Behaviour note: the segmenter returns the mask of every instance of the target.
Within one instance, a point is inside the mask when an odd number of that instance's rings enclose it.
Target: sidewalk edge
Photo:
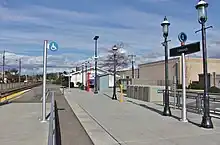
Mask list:
[[[118,144],[103,128],[90,116],[80,105],[73,101],[71,100],[70,102],[70,96],[68,96],[68,92],[66,92],[65,91],[64,96],[68,103],[71,107],[71,108],[77,117],[83,127],[92,141],[94,145],[104,145],[102,144],[110,145],[114,145]]]

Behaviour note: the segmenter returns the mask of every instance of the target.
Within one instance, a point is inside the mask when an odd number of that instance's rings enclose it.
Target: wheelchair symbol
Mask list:
[[[49,45],[49,49],[52,51],[57,51],[58,49],[58,44],[55,42],[51,42]]]

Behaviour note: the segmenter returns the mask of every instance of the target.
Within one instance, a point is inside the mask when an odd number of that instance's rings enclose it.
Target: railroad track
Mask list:
[[[2,91],[0,95],[0,99],[4,98],[13,94],[16,93],[29,89],[34,88],[32,87],[36,87],[42,84],[42,82],[39,82],[31,84],[28,85],[20,86],[17,88],[12,89],[8,90],[6,90]],[[9,102],[10,101],[6,99],[5,101],[1,102],[0,101],[0,105],[8,104]]]

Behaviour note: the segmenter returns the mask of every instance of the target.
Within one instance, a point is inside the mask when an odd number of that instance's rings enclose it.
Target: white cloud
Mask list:
[[[162,59],[164,54],[164,50],[161,44],[163,40],[160,24],[164,17],[164,16],[154,13],[147,13],[136,10],[129,7],[124,7],[120,9],[108,12],[98,14],[56,9],[37,6],[31,6],[21,9],[11,9],[0,7],[0,17],[1,21],[23,25],[23,29],[16,29],[16,25],[11,29],[6,27],[1,28],[0,38],[4,38],[1,43],[7,46],[6,47],[11,49],[19,45],[36,45],[40,47],[36,50],[41,51],[43,42],[44,39],[55,40],[59,43],[61,54],[63,49],[71,49],[78,48],[83,51],[93,51],[94,47],[94,43],[93,39],[94,35],[100,35],[99,44],[99,54],[102,55],[106,53],[102,48],[107,48],[121,41],[125,43],[124,52],[137,54],[137,63],[141,63],[155,60]],[[171,22],[169,39],[173,40],[169,44],[170,49],[180,44],[177,39],[178,32],[182,31],[186,32],[189,38],[188,43],[201,40],[201,34],[194,34],[194,31],[199,28],[199,24],[195,21],[184,20],[180,18],[168,16],[169,21]],[[78,60],[93,56],[93,52],[91,55],[79,53],[73,54],[64,54],[57,56],[48,56],[48,65],[60,66],[71,65]],[[211,56],[217,52],[219,44],[212,41],[214,40],[218,41],[219,35],[219,29],[215,27],[215,31],[207,32],[210,37],[208,37],[207,41],[209,48],[209,55]],[[24,60],[24,65],[36,64],[38,65],[42,64],[42,56],[30,56],[21,56]],[[24,26],[32,26],[34,27],[32,31],[27,31]],[[22,46],[17,49],[16,47],[16,52],[21,52],[26,49]],[[14,57],[18,57],[15,55],[9,57],[13,63],[14,61]],[[152,0],[142,0],[144,1],[148,1],[156,2]]]

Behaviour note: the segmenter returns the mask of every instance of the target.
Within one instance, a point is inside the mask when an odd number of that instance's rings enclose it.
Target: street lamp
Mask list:
[[[88,74],[87,76],[88,70],[87,72],[88,69],[89,61],[85,61],[85,89],[86,91],[88,84],[88,80],[87,78]]]
[[[82,88],[80,89],[84,90],[84,63],[82,63],[82,69],[81,67],[82,72],[81,70],[82,74],[81,72],[82,76]]]
[[[118,49],[116,45],[115,44],[112,48],[114,55],[113,53],[114,57],[114,80],[113,93],[112,100],[117,100],[116,93],[116,66],[117,62],[116,57],[116,53]]]
[[[171,113],[169,105],[169,94],[168,90],[169,92],[168,87],[168,41],[167,39],[169,30],[169,26],[170,24],[167,19],[165,15],[164,21],[161,24],[161,25],[163,29],[163,34],[164,40],[163,45],[165,48],[165,95],[164,93],[165,97],[165,104],[163,114],[165,116],[171,116]]]
[[[97,94],[98,93],[97,84],[97,58],[98,60],[97,53],[97,41],[99,38],[99,36],[96,36],[92,39],[95,40],[95,76],[94,89],[94,94]]]
[[[204,84],[204,92],[203,96],[204,102],[204,113],[202,118],[201,127],[208,128],[213,128],[213,124],[210,116],[209,103],[208,87],[207,66],[207,57],[206,40],[206,32],[205,23],[207,20],[207,11],[208,3],[203,0],[200,0],[196,6],[195,6],[198,11],[198,21],[202,26],[202,30],[201,28],[202,34],[202,40],[203,58],[203,66]]]

